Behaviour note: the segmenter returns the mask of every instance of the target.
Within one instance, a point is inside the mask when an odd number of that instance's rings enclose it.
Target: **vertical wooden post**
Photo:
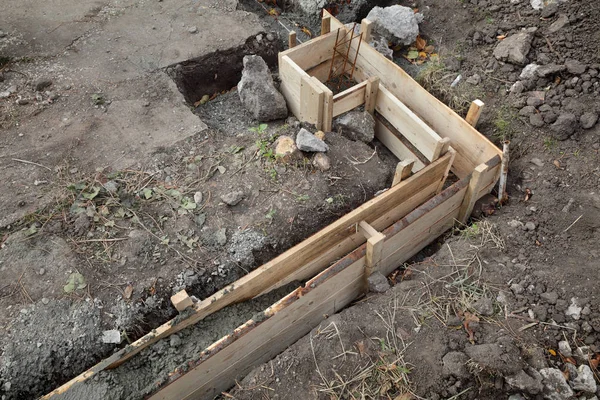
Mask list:
[[[362,38],[365,42],[369,43],[371,38],[372,25],[372,21],[369,20],[365,18],[361,22],[360,29],[360,33],[362,33]]]
[[[484,104],[481,100],[477,99],[476,98],[471,104],[466,117],[465,119],[467,123],[468,123],[475,128],[477,124],[483,109]]]
[[[295,47],[297,45],[296,32],[294,31],[290,31],[288,35],[288,47],[291,48]]]
[[[373,115],[375,108],[377,96],[379,88],[379,77],[374,76],[368,79],[366,86],[365,97],[365,111],[366,111]]]
[[[323,114],[323,121],[322,130],[325,132],[329,132],[332,130],[333,110],[333,104],[334,106],[333,97],[333,92],[330,90],[324,93],[323,109],[324,107]]]
[[[314,80],[306,74],[301,77],[300,104],[300,111],[302,120],[316,125],[319,130],[323,129],[322,125],[324,108],[324,93],[318,85],[315,85]]]
[[[329,16],[323,16],[321,22],[321,36],[330,32],[331,20]]]
[[[381,260],[384,242],[386,238],[386,236],[364,221],[362,221],[358,224],[357,229],[367,240],[367,249],[365,259],[365,272],[364,276],[365,284],[365,288],[368,288],[368,279],[378,268]]]
[[[392,187],[396,186],[399,183],[403,180],[407,179],[410,175],[414,164],[414,160],[410,159],[406,159],[398,163],[396,169],[393,180]]]
[[[432,162],[436,160],[447,152],[449,148],[451,142],[449,138],[445,137],[447,138],[443,138],[437,142],[434,151],[431,161]]]
[[[458,214],[457,220],[465,225],[473,210],[474,205],[477,200],[477,194],[481,191],[482,187],[481,175],[488,170],[488,167],[484,162],[476,167],[474,171],[472,172],[470,181]]]

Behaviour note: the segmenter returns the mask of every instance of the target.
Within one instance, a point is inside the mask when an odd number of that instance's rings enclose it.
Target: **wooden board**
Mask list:
[[[375,110],[388,120],[402,135],[430,161],[434,160],[434,154],[439,141],[441,143],[441,137],[435,132],[416,115],[405,105],[392,94],[384,85],[380,83],[376,101]]]
[[[501,155],[501,151],[457,114],[424,89],[397,65],[383,56],[376,50],[366,43],[361,43],[355,74],[356,79],[364,80],[377,75],[381,83],[394,95],[433,128],[438,135],[450,138],[452,145],[457,151],[456,161],[453,167],[453,172],[460,177],[465,177],[478,165],[490,159],[496,155]],[[346,28],[324,9],[323,14],[331,17],[331,29]],[[354,42],[351,47],[356,48]]]
[[[318,65],[327,60],[330,60],[333,56],[337,32],[337,28],[332,30],[332,32],[320,36],[285,51],[279,53],[279,58],[287,56],[298,65],[301,69],[305,71]]]
[[[300,96],[302,80],[303,76],[308,75],[302,70],[286,56],[279,57],[279,73],[282,81],[280,89],[286,99],[287,104],[292,113],[298,117],[301,116],[301,111]]]
[[[316,125],[317,129],[321,130],[322,128],[323,113],[324,93],[318,85],[314,83],[313,78],[307,74],[302,76],[301,81],[300,98],[301,112],[300,110],[302,120]]]
[[[375,137],[380,141],[400,160],[410,159],[414,160],[413,172],[417,172],[425,168],[425,164],[421,161],[419,156],[413,152],[389,129],[385,125],[382,121],[375,117],[376,122],[375,129]]]
[[[364,104],[365,100],[365,95],[366,91],[367,81],[364,81],[338,94],[333,97],[333,118],[340,115]]]

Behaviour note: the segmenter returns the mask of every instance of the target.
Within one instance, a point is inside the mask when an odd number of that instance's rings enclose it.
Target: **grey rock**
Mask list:
[[[325,152],[329,150],[328,145],[323,141],[319,139],[311,133],[302,127],[296,138],[296,145],[299,150],[309,152]]]
[[[198,228],[202,228],[204,225],[206,221],[206,214],[202,213],[200,214],[198,214],[195,218],[195,222]]]
[[[523,395],[519,394],[513,394],[508,397],[508,400],[527,400]]]
[[[534,231],[536,228],[536,224],[533,222],[530,221],[525,224],[525,228],[529,231]]]
[[[486,316],[490,316],[494,314],[494,309],[492,300],[486,297],[483,297],[479,299],[473,304],[473,308],[481,315]]]
[[[227,243],[226,228],[221,228],[215,233],[214,237],[215,241],[219,246],[223,246]]]
[[[536,113],[531,115],[530,116],[530,124],[535,127],[540,127],[544,126],[545,123],[542,115],[538,113]]]
[[[234,206],[241,202],[243,200],[244,196],[244,192],[242,191],[235,191],[228,193],[221,196],[221,200],[226,204],[230,206]]]
[[[419,23],[422,19],[421,15],[414,12],[411,8],[398,5],[383,8],[375,6],[366,17],[374,23],[374,31],[392,42],[404,45],[411,45],[415,40],[419,33]]]
[[[586,71],[587,67],[587,66],[579,61],[575,60],[567,60],[565,63],[566,68],[570,74],[578,75],[582,74]]]
[[[526,65],[521,72],[519,76],[519,78],[524,80],[533,79],[537,77],[537,71],[540,67],[541,66],[534,63],[530,64]]]
[[[571,304],[570,304],[565,312],[566,317],[570,317],[574,320],[578,320],[582,317],[581,316],[582,307],[578,304],[578,300],[575,297],[571,298]]]
[[[542,167],[545,165],[543,161],[540,159],[535,157],[530,160],[531,163],[541,168]]]
[[[473,85],[479,85],[481,81],[481,77],[479,74],[475,74],[468,78],[467,78],[466,82]]]
[[[556,21],[550,25],[548,29],[549,33],[555,33],[562,29],[564,27],[569,24],[569,20],[568,16],[564,14],[560,14]]]
[[[188,30],[189,33],[194,34],[198,32],[198,28],[195,26],[191,26],[193,27],[189,27]]]
[[[316,153],[312,161],[312,165],[316,168],[323,172],[329,170],[331,167],[331,162],[328,156],[323,153]]]
[[[574,114],[570,113],[564,113],[559,115],[556,121],[551,126],[551,130],[554,137],[558,140],[565,140],[575,133],[578,123],[577,118]]]
[[[577,370],[577,376],[570,383],[572,388],[577,391],[582,391],[590,394],[594,394],[597,389],[597,385],[595,381],[594,375],[592,371],[588,365],[580,365]]]
[[[377,34],[373,34],[370,43],[376,50],[387,58],[393,61],[393,50],[389,47],[387,39],[381,35]]]
[[[525,91],[525,87],[523,83],[524,82],[518,81],[511,86],[510,91],[513,94],[517,95],[522,93]]]
[[[390,285],[387,279],[384,275],[379,272],[376,272],[369,276],[368,281],[368,285],[370,293],[371,292],[377,293],[381,293],[385,292],[390,289]]]
[[[355,141],[361,141],[369,144],[374,138],[375,134],[375,121],[372,115],[365,111],[350,111],[337,118],[334,122],[334,130],[341,129],[342,134],[348,138]]]
[[[549,64],[541,66],[538,67],[535,72],[538,77],[543,78],[553,75],[554,75],[565,70],[567,66],[563,65],[559,65],[552,63]]]
[[[468,379],[471,375],[466,365],[469,359],[467,355],[461,352],[455,351],[446,354],[442,359],[442,376],[446,377],[453,376],[459,379]]]
[[[517,283],[513,283],[515,284],[511,284],[510,288],[512,292],[516,295],[521,294],[525,291],[524,290],[523,286]]]
[[[537,394],[541,392],[543,388],[542,380],[542,376],[534,370],[531,370],[534,376],[531,376],[524,371],[525,370],[521,370],[516,374],[511,376],[505,377],[505,381],[511,388],[526,392],[533,395]]]
[[[558,347],[559,351],[563,356],[567,357],[571,357],[572,355],[572,351],[571,347],[568,342],[563,340],[558,342]]]
[[[169,336],[169,342],[170,346],[175,348],[180,346],[182,342],[181,338],[176,334],[171,334],[173,335]]]
[[[44,275],[46,271],[45,268],[40,268],[38,274],[40,275]]]
[[[52,81],[47,79],[39,79],[41,80],[37,80],[34,84],[34,89],[39,92],[42,91],[52,85]]]
[[[519,115],[522,116],[527,116],[532,114],[536,111],[534,106],[529,105],[524,107],[519,111]]]
[[[266,63],[260,56],[254,55],[244,56],[243,62],[244,68],[242,72],[242,77],[237,87],[241,101],[246,109],[252,114],[254,118],[260,121],[268,121],[286,118],[288,114],[288,111],[285,99],[281,93],[275,88],[272,77]]]
[[[539,371],[543,378],[543,389],[544,399],[551,400],[566,400],[573,396],[573,392],[566,381],[564,376],[561,371],[555,368],[544,368]]]
[[[543,18],[549,18],[556,14],[558,11],[558,5],[556,2],[552,2],[546,6],[542,9],[541,16]]]
[[[122,340],[120,331],[118,330],[107,330],[102,332],[102,343],[111,344],[120,344]]]
[[[580,118],[580,123],[583,129],[591,129],[597,122],[599,117],[597,113],[593,112],[585,112]]]
[[[502,346],[495,343],[490,343],[471,346],[465,348],[465,353],[470,357],[471,361],[484,370],[490,373],[501,374],[505,376],[515,374],[523,368],[524,364],[520,358],[520,352],[513,344],[505,343]]]
[[[50,300],[49,299],[44,297],[44,298],[41,299],[41,302],[45,305],[49,304]]]
[[[494,57],[498,60],[507,62],[518,65],[525,65],[527,62],[527,55],[531,48],[531,43],[533,39],[533,33],[525,31],[510,36],[499,42],[493,52]]]

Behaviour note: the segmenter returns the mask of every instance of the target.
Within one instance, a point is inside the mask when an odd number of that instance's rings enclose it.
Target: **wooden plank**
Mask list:
[[[316,77],[312,77],[314,85],[320,88],[321,91],[323,91],[322,118],[321,128],[319,128],[325,132],[329,132],[332,130],[333,110],[333,92]]]
[[[414,161],[413,171],[417,172],[425,168],[425,164],[420,160],[418,156],[414,153],[392,132],[377,118],[375,118],[376,122],[375,131],[375,137],[380,141],[400,160],[413,159]]]
[[[331,61],[330,59],[323,62],[316,66],[311,68],[306,71],[310,76],[316,77],[320,82],[326,82],[329,76],[331,65]],[[336,58],[334,62],[333,71],[335,77],[339,72],[338,72],[343,66],[343,62],[340,58]]]
[[[465,195],[457,217],[458,221],[464,224],[466,223],[472,212],[474,205],[477,200],[476,196],[482,188],[482,182],[481,178],[483,173],[487,171],[489,167],[485,164],[481,164],[476,167],[471,176],[470,182]]]
[[[407,159],[398,163],[396,169],[392,184],[392,188],[398,184],[403,180],[407,179],[410,175],[412,171],[415,161],[411,159]]]
[[[300,105],[301,103],[301,120],[310,123],[315,124],[320,131],[322,129],[323,109],[324,94],[320,87],[314,83],[313,78],[306,74],[301,77]]]
[[[296,47],[297,43],[297,36],[295,31],[290,31],[288,35],[288,46],[289,48],[293,48]]]
[[[364,81],[334,96],[333,97],[333,117],[335,117],[353,109],[363,104],[365,100],[365,96],[367,81]]]
[[[323,35],[328,33],[331,31],[330,26],[330,24],[331,20],[329,16],[323,16],[321,20],[321,35]]]
[[[365,18],[361,20],[360,29],[360,33],[362,33],[362,38],[365,42],[369,43],[371,39],[371,34],[373,26],[373,22]]]
[[[301,118],[301,111],[300,96],[302,77],[307,74],[301,69],[287,56],[279,57],[279,72],[282,82],[280,88],[286,100],[288,107],[293,114],[299,119]]]
[[[464,177],[471,173],[476,166],[490,159],[496,155],[501,155],[501,151],[492,143],[453,111],[424,89],[397,65],[383,56],[370,46],[363,43],[358,56],[355,77],[363,80],[376,75],[381,79],[381,83],[386,86],[388,90],[433,128],[442,137],[447,137],[451,139],[452,145],[458,152],[453,170],[459,177]],[[331,29],[344,28],[340,21],[332,16],[331,21]],[[323,15],[330,15],[325,9]]]
[[[467,123],[474,127],[476,127],[477,124],[482,112],[484,105],[483,101],[476,99],[471,104],[466,117],[465,119]]]
[[[233,385],[235,381],[249,372],[253,366],[270,359],[309,332],[327,316],[339,311],[363,292],[364,257],[325,281],[317,284],[315,288],[302,295],[267,319],[261,322],[249,332],[226,346],[209,358],[201,362],[150,398],[153,400],[212,398]],[[306,289],[313,285],[312,281],[306,284]],[[269,308],[263,314],[270,315]]]
[[[437,161],[381,195],[364,204],[379,204],[377,213],[373,207],[371,215],[356,210],[346,216],[346,223],[340,223],[337,243],[333,244],[330,236],[329,240],[331,244],[328,249],[324,251],[312,260],[307,257],[304,263],[269,287],[261,293],[266,293],[294,281],[304,281],[325,268],[332,260],[337,259],[364,243],[365,239],[363,235],[355,232],[355,224],[363,220],[367,222],[377,230],[382,230],[409,213],[427,199],[431,198],[443,181],[443,175],[451,165],[452,155],[448,154]],[[378,198],[386,195],[394,197],[393,202],[394,206],[390,206],[385,203],[379,203]]]
[[[379,77],[372,77],[367,80],[367,84],[365,94],[365,111],[366,111],[373,115],[374,113],[376,100],[379,87]]]
[[[441,141],[441,137],[435,132],[398,99],[384,86],[380,83],[376,103],[376,110],[384,117],[416,148],[430,161],[432,161],[438,141]]]
[[[336,41],[337,29],[331,32],[298,45],[295,47],[279,53],[279,57],[287,56],[298,65],[301,69],[305,71],[322,63],[323,62],[332,58],[334,53],[333,49]]]

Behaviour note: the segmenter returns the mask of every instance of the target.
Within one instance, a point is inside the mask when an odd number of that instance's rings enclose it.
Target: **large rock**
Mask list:
[[[551,129],[554,137],[558,140],[565,140],[575,133],[578,125],[577,117],[573,114],[569,113],[564,113],[559,115],[558,119],[551,125]]]
[[[571,385],[572,388],[577,391],[582,391],[587,393],[594,394],[597,389],[597,385],[595,381],[594,375],[592,371],[589,366],[585,365],[581,365],[577,370],[577,376],[574,378],[572,378]]]
[[[543,378],[543,391],[544,399],[551,400],[565,400],[569,399],[573,396],[573,392],[567,383],[565,378],[562,372],[555,368],[544,368],[539,371]]]
[[[329,150],[329,148],[327,144],[308,131],[306,129],[302,128],[297,135],[296,140],[296,147],[302,151],[309,152],[325,152]]]
[[[288,113],[286,102],[284,97],[275,87],[268,67],[262,57],[254,55],[244,56],[243,62],[244,68],[242,72],[242,77],[237,87],[241,101],[247,110],[253,114],[254,118],[260,121],[268,121],[286,118]]]
[[[369,144],[374,138],[375,132],[375,121],[372,115],[365,111],[350,111],[339,117],[334,122],[334,129],[341,129],[343,135],[349,139],[355,141],[361,141]]]
[[[423,16],[414,12],[411,8],[398,5],[394,5],[389,7],[375,7],[368,13],[367,18],[374,23],[374,31],[392,42],[404,45],[410,45],[415,41],[419,33],[419,28],[418,24],[423,21]]]
[[[508,37],[498,43],[493,53],[494,57],[498,60],[520,65],[525,65],[527,62],[527,55],[531,48],[531,43],[533,39],[533,33],[526,31],[524,31]]]

